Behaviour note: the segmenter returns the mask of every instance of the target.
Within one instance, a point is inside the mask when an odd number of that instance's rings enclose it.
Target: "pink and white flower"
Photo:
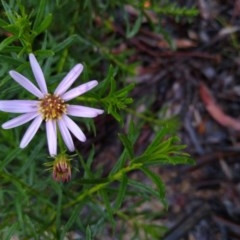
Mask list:
[[[103,110],[84,106],[67,104],[67,102],[81,95],[95,87],[99,83],[95,80],[90,81],[72,89],[68,90],[82,72],[83,68],[82,64],[75,65],[59,84],[53,94],[49,93],[47,87],[43,72],[38,62],[33,54],[29,54],[29,58],[32,71],[38,85],[37,88],[28,78],[13,70],[9,71],[10,76],[19,84],[28,91],[38,98],[38,100],[0,100],[0,110],[6,112],[17,113],[21,113],[23,114],[6,122],[2,126],[3,129],[8,129],[20,126],[32,120],[20,143],[20,148],[25,148],[35,135],[43,121],[45,121],[46,127],[46,132],[49,152],[51,156],[57,156],[57,125],[58,127],[63,139],[69,151],[74,151],[75,149],[71,133],[80,141],[84,142],[86,138],[83,132],[73,120],[69,116],[93,118],[104,112]]]

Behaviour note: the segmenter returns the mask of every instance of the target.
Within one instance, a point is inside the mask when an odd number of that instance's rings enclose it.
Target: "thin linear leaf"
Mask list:
[[[76,220],[79,216],[81,210],[84,204],[84,203],[80,204],[79,204],[72,209],[71,214],[68,220],[64,226],[61,234],[62,236],[63,238],[67,232],[68,232],[75,222]]]
[[[15,159],[16,155],[17,157],[21,151],[20,147],[19,149],[18,147],[17,149],[15,149],[8,153],[8,155],[1,161],[0,162],[0,170],[1,170],[8,164]]]
[[[137,189],[137,193],[135,193],[135,195],[138,194],[142,196],[143,196],[143,193],[145,197],[150,198],[150,196],[157,197],[159,197],[159,195],[158,191],[157,191],[150,186],[149,186],[142,182],[131,179],[128,180],[128,185],[132,187],[133,189]]]
[[[115,212],[116,211],[121,207],[121,206],[124,200],[126,193],[127,188],[128,178],[126,174],[123,174],[121,181],[120,187],[119,188],[117,197],[113,206]]]
[[[163,203],[165,207],[167,207],[167,203],[165,197],[165,186],[161,179],[158,175],[147,168],[145,167],[141,167],[141,170],[156,184],[161,202]]]
[[[0,51],[1,51],[6,47],[16,40],[17,40],[17,37],[15,36],[11,36],[6,38],[0,43]]]
[[[2,19],[0,19],[0,27],[4,29],[4,26],[8,25],[8,23]]]
[[[92,240],[92,234],[90,226],[88,225],[86,229],[86,240]]]
[[[10,6],[3,0],[1,0],[3,7],[5,11],[6,15],[7,16],[10,23],[14,24],[14,20],[12,10]]]
[[[127,152],[125,148],[118,160],[115,164],[111,171],[109,175],[110,176],[114,175],[114,174],[124,167],[126,162],[128,158],[127,157]]]
[[[51,23],[52,21],[52,14],[48,14],[38,27],[35,29],[35,36],[39,35],[41,33],[47,29]]]
[[[122,134],[118,134],[119,137],[126,150],[128,154],[128,156],[131,160],[132,159],[134,158],[133,145],[126,135]]]
[[[167,127],[163,127],[156,135],[154,139],[150,145],[149,145],[145,151],[145,153],[148,153],[154,151],[152,150],[159,146],[160,143],[163,139],[168,133],[168,129]]]
[[[106,191],[106,189],[103,189],[99,191],[101,196],[102,196],[104,203],[106,209],[107,217],[112,225],[113,227],[115,224],[115,220],[114,222],[113,213],[114,215],[113,209],[110,202],[108,195]]]
[[[143,16],[141,12],[140,12],[137,19],[134,24],[132,29],[130,30],[129,31],[129,27],[130,29],[129,24],[127,20],[127,27],[128,25],[127,30],[126,36],[127,38],[131,38],[135,35],[136,35],[139,30],[141,26],[142,20],[142,16]]]
[[[72,43],[78,39],[78,36],[75,34],[74,34],[70,36],[60,43],[55,46],[54,46],[52,50],[56,53],[60,51],[69,47]]]
[[[48,0],[40,0],[39,7],[37,9],[37,13],[35,17],[35,20],[33,26],[33,30],[36,31],[38,30],[36,30],[41,23],[42,23],[42,19],[43,19],[45,14],[47,3]]]
[[[12,240],[13,238],[14,233],[16,232],[19,227],[18,225],[20,224],[18,222],[14,222],[16,223],[12,223],[9,227],[9,225],[8,223],[7,230],[7,236],[6,234],[4,239],[8,240]]]

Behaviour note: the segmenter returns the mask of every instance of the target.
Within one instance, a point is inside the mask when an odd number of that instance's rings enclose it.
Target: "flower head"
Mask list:
[[[71,166],[70,161],[65,154],[59,154],[55,159],[53,163],[53,171],[52,175],[53,179],[59,182],[66,182],[70,181],[71,177]]]
[[[49,93],[47,87],[43,72],[38,62],[33,54],[29,54],[29,58],[32,71],[38,86],[37,88],[28,78],[13,70],[9,71],[10,76],[19,84],[28,91],[38,98],[37,100],[0,100],[0,110],[2,111],[14,113],[21,113],[23,114],[6,122],[2,126],[2,128],[7,129],[13,128],[24,124],[32,120],[20,143],[20,148],[25,148],[35,135],[43,121],[45,121],[48,146],[49,152],[51,156],[57,156],[57,126],[69,151],[74,151],[75,149],[73,141],[70,132],[80,141],[84,142],[86,138],[83,132],[73,120],[69,116],[92,118],[103,113],[103,110],[84,106],[67,104],[67,102],[81,95],[95,87],[99,83],[95,80],[90,81],[72,89],[68,90],[82,72],[83,68],[82,64],[75,65],[59,84],[53,93]]]

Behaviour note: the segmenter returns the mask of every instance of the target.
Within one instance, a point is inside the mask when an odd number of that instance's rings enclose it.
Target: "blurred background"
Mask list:
[[[129,50],[134,52],[128,59],[129,63],[139,62],[135,69],[136,75],[128,77],[127,81],[137,83],[132,95],[137,107],[138,114],[143,112],[149,116],[154,116],[158,119],[177,118],[176,128],[178,135],[187,146],[188,151],[196,162],[195,166],[163,166],[157,170],[166,185],[166,194],[169,205],[168,211],[165,216],[160,222],[171,229],[163,239],[170,240],[189,239],[187,240],[240,239],[240,165],[239,161],[240,147],[239,143],[240,137],[240,58],[239,54],[240,6],[240,1],[202,0],[194,1],[173,1],[180,6],[188,8],[195,7],[198,12],[197,16],[190,18],[186,16],[179,18],[170,14],[162,14],[151,9],[151,1],[145,1],[147,17],[151,19],[154,28],[150,25],[145,16],[142,20],[140,29],[133,37],[127,38],[123,37],[125,27],[121,20],[122,12],[116,11],[116,20],[114,24],[114,31],[122,40],[113,50],[116,55]],[[151,140],[153,123],[147,121],[141,131],[141,136],[136,145],[136,149],[141,149]],[[107,161],[106,166],[110,166],[119,148],[114,142],[106,144],[106,156],[102,150],[98,162]],[[131,6],[125,5],[125,10],[133,25],[140,13]],[[109,118],[106,131],[110,134],[116,129]],[[144,208],[153,210],[158,209],[155,202],[150,202]]]

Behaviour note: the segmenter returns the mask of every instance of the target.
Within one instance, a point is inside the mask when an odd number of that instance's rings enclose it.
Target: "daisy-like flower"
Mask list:
[[[13,128],[24,124],[32,120],[20,143],[20,148],[25,148],[35,135],[43,121],[45,121],[46,127],[46,132],[49,152],[51,156],[57,156],[57,125],[63,138],[63,139],[69,151],[74,151],[75,149],[72,137],[70,132],[79,140],[83,142],[86,140],[85,135],[75,122],[68,116],[91,118],[103,113],[103,110],[84,106],[67,104],[67,102],[81,95],[95,87],[99,83],[95,80],[90,81],[72,89],[68,90],[82,72],[83,68],[82,64],[75,65],[59,84],[53,94],[49,93],[47,87],[43,72],[38,62],[33,54],[29,54],[29,58],[32,71],[38,85],[38,88],[29,80],[24,76],[13,70],[9,72],[10,76],[19,84],[28,91],[38,98],[38,100],[0,100],[0,110],[2,111],[14,113],[21,113],[23,114],[6,122],[2,126],[2,128],[7,129]]]

